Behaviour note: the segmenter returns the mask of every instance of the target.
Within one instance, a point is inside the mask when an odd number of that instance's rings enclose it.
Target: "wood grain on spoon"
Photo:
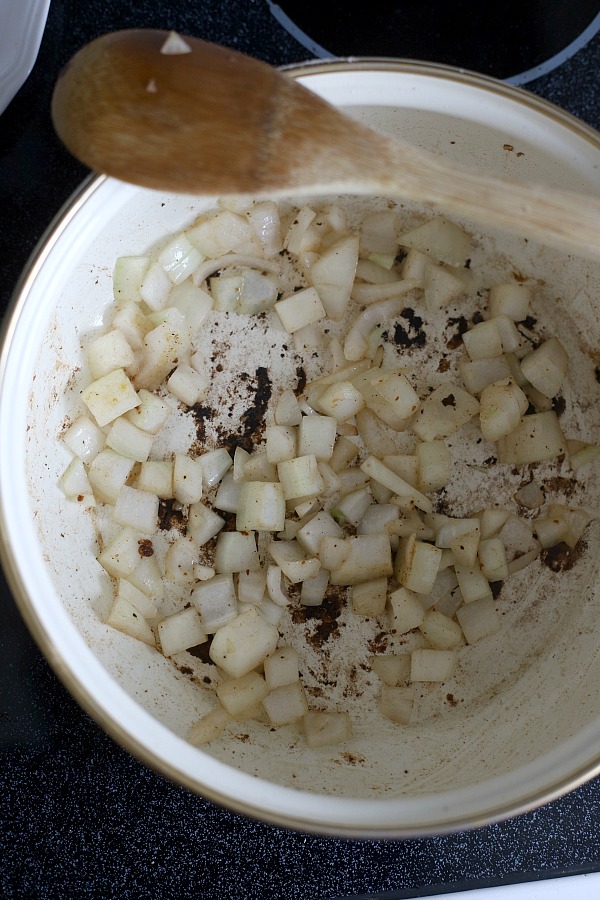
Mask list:
[[[328,193],[373,194],[428,204],[448,214],[461,215],[481,224],[506,230],[585,256],[600,257],[600,199],[513,179],[502,178],[459,165],[367,127],[344,114],[280,70],[231,49],[190,37],[183,38],[190,52],[163,53],[168,31],[144,29],[112,32],[81,48],[57,79],[52,100],[52,118],[56,132],[70,152],[92,170],[152,189],[213,196],[236,195],[273,196]]]

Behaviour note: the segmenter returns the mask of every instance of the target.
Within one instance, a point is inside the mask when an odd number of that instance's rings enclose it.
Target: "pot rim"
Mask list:
[[[92,689],[82,683],[70,666],[60,645],[40,620],[21,575],[11,543],[11,525],[0,505],[0,560],[17,607],[30,633],[53,670],[76,701],[106,733],[141,762],[172,781],[213,802],[244,816],[296,831],[339,837],[367,839],[406,838],[440,835],[491,824],[526,812],[559,798],[600,774],[600,750],[581,759],[581,747],[599,745],[600,723],[588,726],[575,737],[507,776],[492,778],[473,786],[432,795],[384,800],[325,798],[262,781],[281,798],[280,812],[234,797],[194,778],[136,737],[101,705]],[[362,57],[311,61],[280,67],[295,78],[339,72],[386,72],[416,75],[453,82],[497,95],[531,109],[553,120],[589,143],[600,152],[600,133],[561,108],[531,93],[488,76],[444,65],[382,57]],[[11,346],[22,310],[34,283],[60,236],[94,194],[112,179],[92,173],[86,177],[53,218],[34,249],[13,292],[0,332],[0,387],[3,381]],[[479,803],[478,811],[456,812],[466,791],[496,786],[493,792],[502,797],[500,787],[509,777],[522,785],[518,797],[498,802]],[[415,809],[427,799],[436,803],[435,822],[407,824],[410,808]],[[553,760],[560,753],[564,757],[566,747],[573,748],[573,766],[569,773],[552,778]],[[301,815],[285,812],[285,797],[292,803],[302,795],[308,800]],[[310,817],[310,801],[315,805],[331,806],[335,815]],[[149,721],[176,741],[186,744],[148,714]],[[385,811],[386,826],[376,824],[378,811]],[[236,775],[255,785],[258,779],[237,771]],[[397,817],[388,815],[392,808],[399,810]],[[540,767],[547,775],[540,784]]]

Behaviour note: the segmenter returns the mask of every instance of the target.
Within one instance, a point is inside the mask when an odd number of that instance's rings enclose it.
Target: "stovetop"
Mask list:
[[[506,822],[448,836],[398,841],[367,841],[326,838],[283,830],[230,813],[192,794],[139,763],[104,734],[66,692],[30,638],[4,582],[0,576],[0,896],[8,898],[116,897],[121,898],[281,898],[299,900],[421,897],[499,885],[545,883],[557,877],[562,897],[576,897],[577,874],[600,872],[600,782],[592,781],[557,801]],[[394,56],[448,63],[494,75],[539,94],[600,129],[600,4],[598,0],[480,3],[427,0],[384,3],[372,0],[357,12],[347,1],[200,0],[195,4],[178,0],[104,0],[52,0],[40,51],[29,77],[0,118],[0,241],[2,314],[30,252],[55,214],[88,172],[68,155],[54,135],[49,118],[49,99],[59,69],[80,46],[103,32],[132,27],[169,28],[230,46],[278,66],[321,56]],[[6,25],[10,0],[2,0],[0,28]]]

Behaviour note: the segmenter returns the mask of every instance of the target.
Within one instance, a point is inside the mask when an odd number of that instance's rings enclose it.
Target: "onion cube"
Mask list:
[[[202,644],[207,640],[200,618],[195,608],[190,607],[164,618],[158,624],[158,635],[162,652],[165,657],[169,657],[195,646]]]
[[[321,605],[325,597],[330,578],[330,574],[327,569],[321,568],[317,574],[310,578],[305,578],[302,582],[300,601],[301,605],[306,606],[317,606]]]
[[[564,541],[573,550],[590,521],[590,515],[586,510],[569,507],[563,504],[552,504],[549,508],[546,516],[537,518],[533,523],[536,534],[543,547],[548,548]]]
[[[87,353],[88,362],[92,378],[96,379],[100,378],[116,369],[126,369],[134,365],[136,359],[135,354],[123,333],[116,329],[114,329],[94,339],[88,348]]]
[[[237,310],[238,314],[255,315],[273,307],[278,295],[277,279],[271,274],[266,275],[251,268],[244,268],[242,271],[243,277]]]
[[[497,534],[506,522],[511,514],[510,510],[499,508],[488,508],[481,511],[479,515],[480,520],[481,538],[482,540]]]
[[[520,487],[514,494],[514,498],[519,504],[527,509],[535,509],[541,507],[545,501],[545,494],[543,489],[538,482],[533,479]]]
[[[228,209],[223,209],[215,213],[205,216],[186,233],[188,239],[206,257],[215,258],[230,252],[243,252],[252,240],[252,226],[246,217]]]
[[[298,457],[313,455],[319,460],[329,460],[332,455],[336,437],[337,421],[332,417],[315,414],[310,416],[303,416],[298,429],[298,446],[297,453]]]
[[[322,566],[330,572],[337,569],[343,564],[350,554],[351,546],[350,542],[342,536],[338,537],[334,536],[325,535],[320,539],[318,555]]]
[[[355,416],[365,405],[365,399],[358,389],[349,381],[341,381],[327,386],[319,395],[317,403],[318,408],[324,415],[332,417],[338,422],[345,422]]]
[[[400,513],[398,506],[394,504],[376,503],[372,503],[366,510],[357,527],[357,534],[363,534],[384,533],[388,531],[388,525],[393,524],[398,522]]]
[[[493,596],[487,579],[480,569],[478,564],[472,568],[462,566],[456,563],[455,570],[457,580],[464,603],[470,603],[483,598]]]
[[[60,479],[59,484],[66,497],[72,501],[76,501],[82,504],[84,508],[89,508],[95,506],[96,502],[86,468],[82,460],[75,456],[69,464]]]
[[[192,585],[195,580],[195,567],[198,560],[198,549],[194,542],[187,536],[180,536],[169,546],[165,554],[164,565],[166,579],[180,585]]]
[[[588,464],[598,458],[600,454],[600,446],[580,441],[570,440],[566,443],[568,443],[570,467],[575,473],[583,466]]]
[[[392,686],[397,686],[406,684],[409,680],[410,676],[410,653],[404,653],[402,654],[383,654],[370,657],[368,660],[372,670],[384,684]]]
[[[137,406],[140,401],[135,388],[123,369],[119,368],[90,383],[82,392],[82,399],[96,420],[97,424],[102,427]]]
[[[388,582],[387,578],[383,577],[353,585],[350,590],[350,596],[352,604],[353,612],[358,615],[369,617],[376,617],[382,615],[385,610],[387,595],[387,588]]]
[[[125,417],[121,416],[113,421],[106,437],[106,445],[120,455],[141,463],[145,462],[148,458],[153,444],[154,436],[139,428]]]
[[[426,270],[430,264],[430,260],[427,255],[417,250],[410,248],[402,261],[400,272],[401,270],[402,279],[407,280],[411,279],[422,285]]]
[[[150,556],[146,555],[138,556],[139,561],[131,573],[127,576],[127,580],[135,587],[141,591],[149,598],[154,601],[159,602],[164,598],[165,588],[162,572],[156,556],[153,552]],[[138,539],[138,554],[141,545]],[[148,549],[148,544],[144,543],[144,548]]]
[[[240,483],[240,490],[236,518],[236,527],[238,531],[266,531],[279,532],[283,530],[285,524],[286,506],[283,489],[280,483],[245,481]]]
[[[457,384],[446,384],[434,389],[421,404],[412,426],[413,431],[421,440],[425,441],[448,437],[456,432],[479,412],[479,401]]]
[[[547,512],[550,517],[561,517],[567,522],[567,531],[565,537],[565,541],[572,550],[579,540],[586,528],[591,518],[590,514],[584,509],[570,507],[563,504],[552,504]]]
[[[258,450],[250,454],[243,467],[243,480],[269,482],[273,483],[277,481],[277,469],[275,464],[269,462],[267,455],[266,450]]]
[[[158,261],[173,284],[179,284],[194,273],[205,259],[198,249],[191,244],[185,234],[180,233],[169,240],[158,256]]]
[[[150,264],[144,276],[140,286],[140,297],[152,311],[157,311],[164,309],[168,303],[172,282],[159,261]]]
[[[198,503],[202,496],[203,480],[203,468],[201,460],[182,453],[175,453],[173,459],[173,495],[177,501],[185,505]]]
[[[496,441],[514,431],[519,424],[529,405],[529,401],[526,395],[511,376],[501,381],[495,382],[485,387],[480,396],[479,423],[484,439],[491,441]]]
[[[265,431],[267,460],[272,464],[276,464],[282,461],[293,459],[296,455],[297,434],[295,426],[277,425],[267,426]]]
[[[397,254],[398,246],[397,238],[398,220],[398,213],[393,209],[383,209],[366,214],[361,223],[360,236],[360,247],[361,257],[373,254]]]
[[[109,574],[117,578],[126,578],[133,572],[140,561],[140,535],[134,529],[127,527],[119,532],[101,552],[98,557],[98,562]]]
[[[158,605],[156,600],[149,596],[137,587],[128,579],[120,578],[118,582],[117,596],[126,600],[132,605],[147,619],[155,618],[158,614]]]
[[[366,512],[373,503],[373,497],[369,488],[365,487],[345,494],[337,504],[335,508],[335,515],[342,521],[350,524],[356,527],[362,519]]]
[[[451,618],[436,610],[431,609],[426,612],[423,622],[420,624],[419,629],[430,646],[435,649],[452,649],[460,646],[463,642],[463,636],[461,626]]]
[[[308,711],[303,718],[304,737],[308,748],[315,749],[346,742],[352,737],[352,726],[350,717],[347,712],[319,711]]]
[[[209,279],[210,290],[214,305],[215,310],[222,312],[228,312],[237,311],[238,307],[239,299],[243,287],[244,279],[242,275],[232,275],[220,274]]]
[[[298,654],[294,647],[288,645],[284,645],[277,648],[275,652],[264,659],[264,672],[266,684],[270,690],[285,685],[291,684],[299,680],[299,659]]]
[[[494,318],[477,323],[462,335],[464,345],[471,360],[474,360],[501,356],[504,350],[497,322]]]
[[[535,520],[534,527],[536,536],[543,548],[547,549],[564,542],[567,532],[567,524],[563,517],[558,517],[540,516]]]
[[[202,546],[214,537],[225,526],[225,520],[211,509],[202,503],[198,502],[191,505],[188,512],[188,532],[190,536],[198,546]]]
[[[218,536],[216,546],[213,565],[217,574],[236,573],[244,571],[255,571],[260,569],[260,561],[256,541],[256,535],[253,531],[245,532],[236,531],[232,532],[221,531]]]
[[[411,720],[414,702],[414,689],[409,687],[395,686],[383,683],[378,703],[378,708],[380,712],[384,717],[397,724],[408,725]]]
[[[208,452],[199,457],[202,463],[203,481],[207,487],[213,487],[220,482],[225,474],[233,464],[233,460],[225,448],[219,448]]]
[[[156,531],[159,506],[159,498],[155,495],[123,484],[117,496],[113,512],[113,520],[119,524],[133,528],[145,534],[152,534]]]
[[[148,321],[138,303],[129,301],[121,307],[115,310],[113,321],[113,326],[123,334],[131,348],[135,351],[141,350],[143,346],[143,339],[145,334],[149,327]],[[138,364],[137,353],[135,365]]]
[[[176,308],[184,317],[189,331],[192,336],[196,335],[214,304],[213,299],[207,291],[188,281],[184,281],[173,289],[170,296],[170,304]]]
[[[416,448],[416,458],[418,469],[416,486],[423,492],[435,491],[445,486],[450,480],[452,469],[452,455],[445,442],[441,440],[420,442]]]
[[[366,404],[383,422],[396,431],[404,430],[421,403],[419,397],[407,378],[402,372],[387,372],[377,369],[368,371],[357,377],[354,382],[363,397]]]
[[[278,628],[267,621],[256,607],[250,607],[242,613],[236,616],[221,627],[216,632],[210,646],[209,654],[213,662],[233,677],[240,677],[253,669],[275,650],[279,639]],[[195,590],[202,590],[203,585]]]
[[[148,460],[142,463],[136,484],[136,487],[141,490],[156,494],[159,498],[165,500],[173,498],[173,464],[171,460]]]
[[[558,417],[554,409],[542,412],[525,415],[515,429],[509,434],[499,439],[497,443],[497,453],[498,461],[506,464],[521,465],[526,463],[541,462],[552,459],[567,453],[566,440],[562,431]]]
[[[224,628],[227,623],[235,619],[237,615],[237,602],[232,574],[220,574],[206,582],[201,583],[193,591],[191,597],[194,604],[200,615],[202,625],[207,634],[212,634]],[[243,674],[245,673],[229,671],[229,674]],[[251,665],[247,671],[255,667]]]
[[[290,426],[298,425],[302,418],[302,412],[297,397],[291,389],[285,389],[280,395],[275,405],[274,416],[276,424]]]
[[[277,464],[277,471],[284,494],[285,500],[290,500],[307,497],[319,494],[323,488],[323,480],[318,468],[317,459],[313,453],[305,456],[299,456],[293,459],[283,461]]]
[[[152,434],[156,434],[171,414],[171,407],[160,397],[142,387],[138,393],[140,402],[138,406],[131,410],[127,414],[127,418],[139,428]]]
[[[490,287],[488,295],[488,310],[490,317],[506,316],[516,322],[524,320],[528,316],[532,294],[532,289],[529,285],[514,283],[499,283]]]
[[[433,314],[452,303],[456,302],[464,295],[466,288],[466,283],[464,275],[446,265],[435,264],[430,262],[424,268],[422,284],[426,309]]]
[[[507,559],[505,546],[500,537],[492,537],[481,541],[479,545],[478,554],[480,567],[483,574],[489,582],[504,581],[508,576]]]
[[[457,611],[457,618],[468,644],[472,644],[499,631],[501,627],[501,621],[491,597],[485,597],[463,606]]]
[[[479,521],[471,530],[467,531],[453,539],[450,545],[450,549],[453,555],[454,563],[469,568],[474,567],[476,563],[480,540],[480,534]]]
[[[318,558],[308,558],[300,544],[294,540],[289,541],[273,541],[269,544],[268,551],[289,581],[294,584],[302,581],[306,578],[315,576],[319,571],[321,564]]]
[[[388,612],[390,629],[401,635],[406,633],[420,626],[425,616],[425,611],[417,594],[405,588],[401,587],[391,593],[389,597],[389,607]]]
[[[331,583],[335,585],[351,585],[381,577],[388,577],[392,575],[393,571],[392,555],[389,537],[381,534],[352,535],[345,540],[345,555],[343,560],[331,573]],[[336,540],[334,537],[328,540]]]
[[[206,714],[191,727],[187,734],[187,741],[195,746],[201,746],[218,738],[231,722],[231,716],[223,707],[219,706]]]
[[[385,425],[373,411],[365,407],[356,414],[355,420],[358,433],[363,442],[368,453],[380,458],[397,453],[396,444]]]
[[[113,271],[113,293],[115,301],[121,306],[129,302],[140,303],[140,288],[150,262],[148,257],[140,256],[117,257]]]
[[[219,485],[213,504],[215,508],[226,512],[237,513],[239,504],[242,483],[234,481],[233,472],[231,468],[225,475]]]
[[[295,682],[279,686],[271,690],[262,702],[272,725],[283,725],[301,719],[308,711],[308,705],[301,682],[297,679]]]
[[[136,385],[152,391],[158,389],[182,357],[190,350],[190,337],[187,331],[183,317],[176,311],[181,321],[177,323],[162,321],[145,334],[140,364],[134,380]]]
[[[71,424],[63,434],[62,438],[67,447],[82,461],[89,465],[105,445],[105,434],[87,415],[82,414]]]
[[[208,378],[190,365],[184,363],[180,363],[167,380],[167,386],[170,392],[182,402],[188,406],[193,406],[206,397],[210,383]]]
[[[244,480],[245,477],[244,472],[244,466],[250,457],[250,453],[240,446],[235,447],[232,471],[232,477],[234,482],[238,483]]]
[[[566,351],[560,342],[556,337],[551,337],[521,359],[521,367],[523,374],[530,384],[544,396],[551,399],[557,395],[561,388],[567,372],[569,359]]]
[[[346,235],[323,251],[310,267],[310,277],[313,285],[316,289],[325,314],[334,321],[342,319],[346,311],[350,297],[351,290],[354,282],[359,250],[359,235]]]
[[[442,553],[441,549],[423,541],[417,540],[414,534],[409,537],[401,539],[395,558],[394,573],[399,583],[404,587],[419,594],[429,594],[435,582]]]
[[[279,254],[283,248],[283,241],[279,208],[272,199],[253,203],[246,212],[247,219],[252,227],[253,237],[258,241],[262,253],[267,259]]]
[[[263,677],[255,671],[251,671],[242,676],[221,682],[217,685],[216,692],[223,706],[232,717],[241,717],[250,712],[267,696],[269,689]]]
[[[274,307],[286,331],[291,334],[306,326],[316,322],[325,317],[326,313],[319,295],[313,286],[299,291],[275,303]]]
[[[308,206],[303,206],[298,212],[288,229],[283,242],[284,247],[291,253],[298,254],[301,249],[302,238],[308,228],[312,223],[316,217],[316,212]]]
[[[531,522],[514,514],[510,514],[498,534],[504,545],[507,554],[507,558],[511,558],[516,555],[529,550],[535,545],[535,540],[533,534],[533,526]]]
[[[458,370],[464,386],[469,393],[478,397],[486,386],[495,382],[501,381],[514,375],[505,355],[499,357],[464,361],[459,363]]]
[[[155,646],[155,637],[151,627],[139,611],[134,606],[121,596],[117,596],[113,602],[106,621],[110,626],[153,647]]]
[[[254,571],[250,570],[240,572],[238,576],[238,584],[237,589],[239,602],[245,604],[252,604],[260,606],[265,596],[266,588],[266,574],[264,569]]]
[[[457,224],[441,215],[436,215],[410,231],[403,234],[397,239],[400,246],[415,249],[435,259],[457,267],[464,265],[470,250],[471,239],[468,233]]]
[[[412,682],[443,682],[452,676],[459,656],[455,650],[441,650],[422,648],[413,651],[411,655],[411,668],[410,677]]]

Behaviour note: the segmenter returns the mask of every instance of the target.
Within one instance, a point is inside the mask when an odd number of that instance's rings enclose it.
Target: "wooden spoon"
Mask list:
[[[384,196],[418,202],[585,256],[600,257],[600,200],[516,179],[502,178],[459,165],[367,127],[335,108],[279,69],[223,46],[159,30],[143,29],[109,33],[84,46],[65,67],[55,84],[51,113],[56,132],[73,155],[91,169],[148,188],[200,195],[247,195],[272,197],[342,193]]]

